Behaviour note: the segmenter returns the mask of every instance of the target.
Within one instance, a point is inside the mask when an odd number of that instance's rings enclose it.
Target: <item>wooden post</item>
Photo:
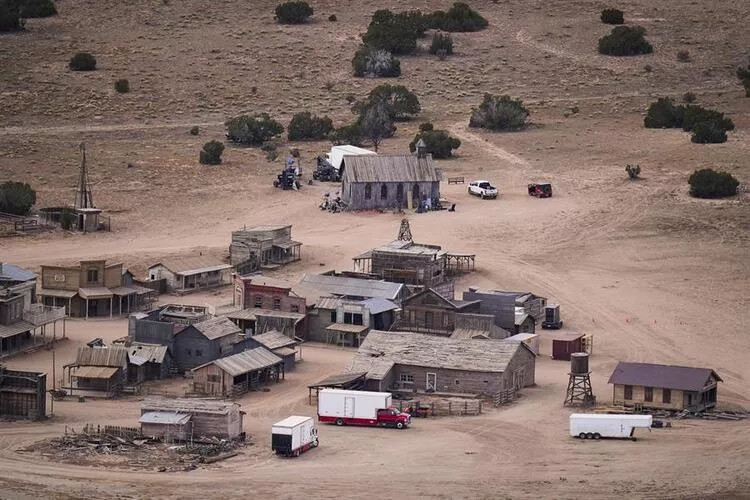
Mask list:
[[[89,307],[88,308],[89,302],[87,297],[85,300],[85,309],[86,307],[85,315],[85,319],[88,319],[88,315]]]

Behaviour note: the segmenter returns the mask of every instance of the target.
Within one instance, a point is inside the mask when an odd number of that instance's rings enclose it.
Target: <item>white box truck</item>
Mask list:
[[[346,390],[338,389],[321,389],[318,395],[318,417],[320,422],[333,423],[340,426],[345,425],[356,425],[394,427],[400,429],[406,428],[411,423],[411,416],[391,407],[392,397],[391,393]]]
[[[313,447],[317,447],[319,443],[316,429],[314,423],[314,418],[305,416],[291,416],[272,425],[271,448],[276,454],[286,456],[297,456]]]
[[[583,439],[618,438],[627,438],[635,441],[634,430],[637,428],[651,428],[652,422],[652,415],[612,414],[571,414],[569,420],[571,436]]]

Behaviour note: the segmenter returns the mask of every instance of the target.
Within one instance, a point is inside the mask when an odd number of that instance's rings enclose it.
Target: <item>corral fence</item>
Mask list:
[[[141,429],[137,427],[127,427],[121,426],[85,424],[79,433],[72,427],[65,426],[65,435],[74,434],[82,434],[90,436],[102,436],[106,435],[110,436],[114,436],[126,439],[133,439],[141,436]]]
[[[473,416],[482,414],[484,401],[480,399],[469,399],[455,398],[453,399],[417,400],[405,400],[399,401],[398,406],[400,411],[411,410],[413,416]]]
[[[496,393],[493,397],[493,403],[495,407],[500,406],[511,403],[518,397],[517,390],[512,388]]]

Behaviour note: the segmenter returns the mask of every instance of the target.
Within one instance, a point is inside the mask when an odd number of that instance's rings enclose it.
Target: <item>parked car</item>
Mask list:
[[[339,426],[346,425],[378,426],[385,427],[394,427],[398,429],[405,429],[411,422],[411,415],[391,407],[392,399],[392,393],[342,390],[338,389],[321,389],[318,395],[318,418],[320,422],[329,423],[334,423]]]
[[[470,194],[479,196],[483,199],[492,198],[496,198],[498,195],[498,191],[495,187],[491,185],[489,181],[482,180],[479,180],[469,183],[468,188],[469,195]]]
[[[552,197],[552,187],[550,183],[532,183],[528,185],[528,195],[543,198]]]

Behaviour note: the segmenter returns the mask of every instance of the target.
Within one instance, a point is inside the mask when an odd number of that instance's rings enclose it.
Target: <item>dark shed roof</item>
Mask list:
[[[411,155],[361,155],[359,156],[345,156],[344,182],[354,183],[369,182],[440,182],[440,174],[435,168],[431,155],[421,158]]]
[[[609,379],[608,383],[672,389],[690,391],[700,391],[709,383],[709,379],[713,376],[718,381],[723,381],[713,369],[644,363],[619,362]]]

